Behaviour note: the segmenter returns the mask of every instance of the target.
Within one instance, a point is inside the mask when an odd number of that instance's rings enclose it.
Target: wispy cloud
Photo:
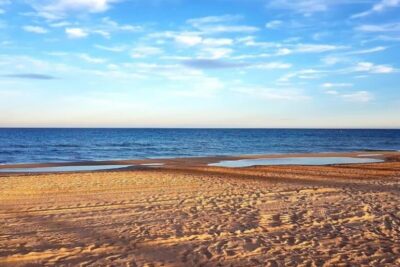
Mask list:
[[[387,73],[391,73],[395,72],[395,70],[392,66],[386,65],[377,65],[373,63],[369,62],[360,62],[354,67],[354,71],[359,72],[365,72],[381,74]]]
[[[161,48],[152,46],[139,46],[135,48],[134,48],[131,54],[131,57],[134,58],[144,58],[150,56],[154,56],[158,55],[163,54],[163,50]]]
[[[331,88],[346,87],[351,87],[354,85],[350,83],[336,83],[326,82],[328,83],[324,83],[323,82],[322,87],[327,88]]]
[[[234,68],[257,69],[266,69],[271,70],[288,69],[292,67],[292,64],[279,62],[252,63],[248,62],[237,62],[227,61],[219,59],[192,59],[188,60],[181,61],[183,65],[191,68],[200,69],[221,69]]]
[[[38,34],[44,34],[48,33],[48,30],[42,27],[38,26],[27,25],[22,27],[24,31]]]
[[[283,56],[292,54],[303,53],[321,53],[333,51],[338,50],[346,49],[348,47],[344,46],[331,44],[311,43],[296,43],[274,42],[259,42],[254,39],[254,37],[247,37],[239,40],[239,42],[246,46],[253,47],[276,49],[275,54],[277,56]]]
[[[89,34],[85,29],[79,28],[66,28],[65,31],[66,35],[67,33],[68,38],[75,39],[84,38],[88,36]]]
[[[228,58],[233,53],[233,49],[229,48],[221,47],[202,47],[200,51],[199,52],[199,56],[200,58],[215,59]]]
[[[248,66],[248,64],[244,63],[230,62],[221,60],[205,59],[193,59],[189,60],[184,60],[182,63],[183,65],[191,68],[200,69],[220,69],[235,68]]]
[[[34,0],[30,2],[33,8],[34,8],[38,15],[47,19],[55,20],[58,19],[62,19],[69,15],[74,15],[84,13],[99,13],[107,11],[114,3],[120,2],[120,0],[50,0]]]
[[[93,64],[101,64],[106,62],[108,60],[101,58],[93,57],[87,54],[86,54],[82,53],[84,54],[79,54],[78,57],[87,62]]]
[[[267,22],[265,26],[268,29],[276,29],[280,27],[281,26],[283,22],[280,20],[273,20],[268,22]]]
[[[90,35],[99,35],[107,39],[109,39],[113,33],[121,33],[125,32],[129,33],[142,31],[144,29],[140,26],[128,24],[121,24],[107,17],[105,17],[100,20],[100,22],[95,25],[90,25],[92,24],[76,27],[72,26],[71,23],[63,23],[59,25],[67,25],[65,29],[66,34],[70,38],[82,38],[86,37]],[[56,26],[61,27],[63,26]]]
[[[97,45],[97,44],[93,46],[99,49],[111,52],[122,52],[127,50],[129,48],[125,45],[117,45],[111,46]]]
[[[351,18],[360,18],[371,15],[375,13],[379,13],[391,8],[394,8],[400,6],[400,0],[381,0],[381,1],[373,5],[372,8],[366,11],[352,15]]]
[[[344,93],[337,90],[334,90],[330,89],[324,92],[327,94],[338,98],[349,102],[354,102],[365,103],[369,102],[374,99],[374,95],[371,93],[367,91],[360,91],[348,92]]]
[[[352,51],[346,53],[344,54],[353,55],[365,54],[374,53],[386,50],[388,48],[383,46],[377,46],[379,47],[375,47],[364,49]]]
[[[347,47],[334,45],[324,44],[299,44],[294,46],[293,51],[299,53],[320,53],[325,52],[342,49]]]
[[[389,23],[385,24],[366,24],[358,26],[355,28],[357,31],[368,32],[400,32],[400,23]]]
[[[187,23],[196,29],[206,34],[227,33],[231,32],[232,33],[249,33],[259,31],[259,28],[253,26],[243,25],[239,25],[234,23],[242,18],[241,16],[231,15],[224,15],[222,16],[211,16],[207,17],[195,18],[187,20]]]
[[[243,18],[242,16],[238,15],[232,15],[228,14],[228,15],[215,16],[211,16],[196,18],[189,19],[188,18],[187,23],[195,27],[200,27],[200,26],[205,24],[220,23],[224,23],[237,21]]]
[[[338,96],[347,101],[356,102],[362,102],[364,103],[369,102],[374,99],[374,97],[370,92],[366,91],[356,91],[356,92],[344,94],[339,94]]]
[[[294,72],[290,72],[283,75],[283,76],[278,79],[278,83],[288,83],[291,79],[295,78],[302,79],[316,79],[321,78],[321,77],[326,71],[314,69],[303,69]]]

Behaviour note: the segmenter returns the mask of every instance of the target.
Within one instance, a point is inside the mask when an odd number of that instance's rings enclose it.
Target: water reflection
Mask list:
[[[259,165],[316,165],[339,164],[364,163],[384,162],[380,159],[366,158],[342,157],[289,157],[287,158],[271,158],[251,159],[233,160],[223,161],[216,163],[209,164],[209,166],[230,167],[245,167]]]

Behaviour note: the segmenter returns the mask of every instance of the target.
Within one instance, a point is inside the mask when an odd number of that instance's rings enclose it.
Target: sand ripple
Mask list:
[[[95,173],[10,176],[0,178],[0,266],[64,265],[71,266],[220,266],[400,266],[400,162],[383,163],[362,165],[311,167],[297,166],[255,167],[240,169],[229,169],[214,167],[197,167],[167,168]]]

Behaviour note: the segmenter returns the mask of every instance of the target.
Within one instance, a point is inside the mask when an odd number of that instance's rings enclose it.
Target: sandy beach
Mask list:
[[[0,173],[0,266],[230,266],[400,266],[400,152],[379,152],[379,157],[387,161],[379,163],[318,166],[257,166],[242,168],[208,167],[207,163],[217,162],[216,158],[173,159],[146,161],[120,161],[115,164],[163,162],[163,167],[144,166],[123,170],[84,172],[80,173],[18,174]],[[353,157],[361,153],[339,154]],[[322,156],[337,156],[338,154],[323,154]]]

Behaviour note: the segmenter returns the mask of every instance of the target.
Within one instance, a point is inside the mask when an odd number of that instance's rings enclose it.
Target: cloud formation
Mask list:
[[[191,59],[189,60],[184,60],[182,63],[183,65],[191,68],[200,69],[223,69],[232,68],[245,67],[249,65],[244,63],[230,62],[221,60],[207,59]]]
[[[32,3],[32,7],[37,11],[38,15],[47,19],[55,20],[64,18],[69,15],[84,13],[99,13],[107,11],[114,3],[120,2],[120,0],[37,0]]]
[[[386,65],[377,65],[373,63],[369,62],[359,62],[354,68],[355,71],[362,72],[376,73],[378,74],[391,73],[395,71],[395,70],[392,66]]]
[[[66,35],[67,33],[68,38],[75,39],[84,38],[88,36],[89,34],[85,29],[79,28],[66,28],[65,31]]]
[[[381,0],[381,1],[373,5],[372,8],[366,11],[352,15],[351,19],[352,18],[360,18],[365,17],[371,15],[375,13],[380,13],[388,9],[393,8],[400,6],[400,0]]]
[[[48,33],[48,30],[42,27],[38,26],[27,25],[22,27],[24,31],[38,34],[44,34]]]

